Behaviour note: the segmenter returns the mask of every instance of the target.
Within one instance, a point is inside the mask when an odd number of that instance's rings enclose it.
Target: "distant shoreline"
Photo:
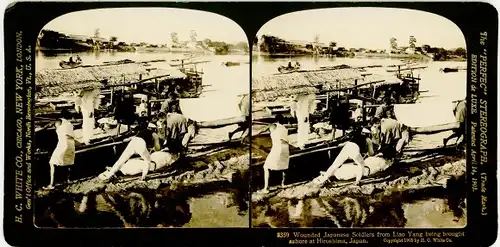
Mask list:
[[[379,59],[387,58],[390,59],[407,59],[424,60],[428,60],[433,61],[432,57],[427,55],[419,54],[400,54],[378,53],[356,53],[352,58],[363,58],[370,59],[368,58]],[[335,56],[329,55],[324,55],[302,54],[297,54],[275,53],[257,52],[253,52],[251,56],[256,57],[260,56],[267,57],[274,57],[278,58],[289,57],[319,57],[332,58],[336,58]],[[450,58],[442,60],[434,60],[437,61],[459,61],[463,62],[468,60],[465,58],[458,58]],[[346,58],[344,57],[337,57],[339,58]]]
[[[185,53],[201,54],[206,55],[215,55],[219,56],[230,55],[248,55],[248,52],[230,52],[227,54],[216,54],[212,52],[199,50],[171,50],[168,48],[144,48],[133,51],[126,51],[115,49],[111,49],[89,50],[80,50],[61,48],[53,49],[45,48],[41,48],[36,50],[43,53],[91,53],[106,52],[129,53],[170,53],[174,54]]]

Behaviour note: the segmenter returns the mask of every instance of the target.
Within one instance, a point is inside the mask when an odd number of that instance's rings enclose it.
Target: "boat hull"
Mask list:
[[[72,63],[64,61],[61,61],[59,64],[60,67],[64,69],[73,68],[75,68],[80,66],[83,64],[80,62],[74,62]]]

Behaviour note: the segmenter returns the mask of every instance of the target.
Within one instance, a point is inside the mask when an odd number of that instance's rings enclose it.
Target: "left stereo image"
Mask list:
[[[36,44],[36,92],[34,109],[35,141],[34,145],[36,173],[32,175],[35,182],[35,225],[42,228],[143,227],[249,227],[249,171],[250,81],[249,48],[247,36],[240,26],[228,18],[209,12],[171,8],[110,8],[73,12],[60,16],[46,24],[39,34]]]

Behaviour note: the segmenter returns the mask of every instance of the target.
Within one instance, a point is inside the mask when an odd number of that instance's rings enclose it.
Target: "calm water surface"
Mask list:
[[[422,63],[429,67],[419,70],[415,70],[415,75],[420,75],[421,81],[420,86],[421,90],[428,90],[428,92],[422,93],[422,102],[439,101],[451,101],[465,98],[466,94],[466,71],[462,70],[454,73],[443,73],[438,70],[442,68],[449,67],[466,66],[466,62],[442,61],[422,61]],[[315,57],[292,57],[292,61],[299,61],[302,69],[314,69],[323,66],[329,66],[345,64],[353,66],[380,65],[385,66],[400,63],[400,59],[376,58],[337,58]],[[279,73],[277,68],[282,65],[287,65],[291,58],[272,58],[261,56],[252,56],[252,76],[255,77],[272,74]],[[371,73],[384,75],[385,74],[393,74],[395,73],[386,72],[386,68],[368,68],[367,71]]]
[[[203,56],[200,60],[209,60],[209,63],[196,64],[196,70],[203,70],[203,85],[211,85],[208,92],[204,92],[203,96],[205,97],[228,94],[235,95],[248,93],[249,89],[249,55],[228,55],[218,56],[212,55],[210,56]],[[168,61],[174,59],[182,58],[184,54],[180,53],[154,52],[121,52],[103,51],[101,52],[62,53],[52,54],[38,52],[36,59],[36,71],[47,69],[56,69],[60,68],[58,63],[62,60],[68,61],[71,55],[79,55],[82,59],[84,64],[101,64],[108,61],[117,61],[125,59],[129,59],[135,61],[143,61],[164,59]],[[240,66],[227,67],[220,64],[227,61],[241,62]],[[167,63],[163,63],[163,66],[170,67]]]

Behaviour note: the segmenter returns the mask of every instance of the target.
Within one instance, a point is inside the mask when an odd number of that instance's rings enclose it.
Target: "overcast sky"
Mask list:
[[[177,32],[180,40],[190,40],[190,30],[195,30],[197,34],[197,39],[201,40],[205,38],[232,43],[242,42],[240,41],[248,42],[245,34],[241,27],[232,20],[220,15],[208,12],[192,10],[171,8],[119,8],[117,9],[107,9],[87,10],[69,13],[59,17],[48,23],[44,28],[69,34],[93,36],[96,28],[100,28],[100,36],[106,38],[113,36],[118,37],[118,40],[128,42],[146,42],[156,44],[171,43],[170,32]]]
[[[398,41],[398,46],[408,46],[409,36],[413,35],[417,40],[417,47],[426,44],[435,47],[452,48],[465,47],[465,39],[460,29],[451,21],[438,15],[421,11],[402,9],[380,8],[338,8],[334,9],[322,9],[301,11],[283,15],[275,18],[266,23],[260,30],[258,36],[265,34],[276,36],[288,40],[298,40],[313,41],[315,36],[319,34],[320,42],[328,43],[336,40],[337,46],[378,49],[388,49],[390,44],[389,39],[394,36]]]

